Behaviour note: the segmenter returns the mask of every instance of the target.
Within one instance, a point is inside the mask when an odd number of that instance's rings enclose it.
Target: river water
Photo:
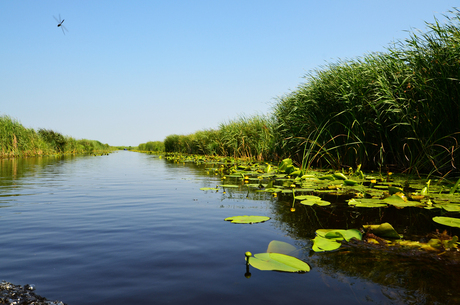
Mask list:
[[[276,199],[264,194],[247,194],[243,192],[201,191],[201,187],[213,187],[221,183],[220,178],[195,165],[171,163],[151,155],[124,151],[120,151],[106,156],[57,157],[1,160],[0,189],[0,279],[21,285],[35,284],[36,293],[52,300],[61,300],[71,305],[85,304],[286,304],[295,302],[310,304],[421,304],[427,300],[443,303],[460,300],[454,291],[457,284],[438,267],[425,270],[427,263],[419,260],[405,259],[406,269],[418,270],[427,280],[411,284],[415,273],[392,273],[393,265],[384,259],[378,260],[385,268],[376,265],[375,253],[369,252],[356,261],[345,254],[312,253],[310,240],[296,236],[288,222],[280,218],[276,207]],[[313,268],[309,273],[297,274],[258,270],[250,267],[251,277],[247,279],[244,252],[264,253],[271,240],[287,242],[301,249],[300,257]],[[268,222],[250,225],[240,225],[227,222],[223,218],[237,215],[259,215],[273,217]],[[444,281],[445,290],[437,291],[442,295],[434,296],[429,287],[418,287],[433,280]],[[342,267],[337,261],[354,268]]]

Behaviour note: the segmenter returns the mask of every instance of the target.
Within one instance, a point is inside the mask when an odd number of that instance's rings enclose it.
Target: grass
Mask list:
[[[291,158],[304,168],[315,167],[342,168],[362,166],[364,170],[392,171],[443,176],[459,172],[460,148],[460,15],[457,9],[445,16],[448,20],[442,25],[437,19],[432,23],[426,23],[426,32],[413,30],[408,38],[391,44],[385,52],[368,54],[358,58],[330,63],[309,72],[305,77],[305,82],[296,89],[279,98],[273,108],[272,113],[266,116],[243,117],[221,124],[217,130],[207,130],[188,135],[172,135],[165,138],[165,152],[172,152],[252,158],[260,160],[279,160]]]
[[[0,116],[0,158],[21,157],[37,156],[41,155],[69,153],[83,153],[106,152],[112,150],[110,146],[94,140],[77,140],[71,137],[63,135],[56,131],[44,129],[39,129],[38,132],[30,128],[26,128],[18,121],[8,116]]]

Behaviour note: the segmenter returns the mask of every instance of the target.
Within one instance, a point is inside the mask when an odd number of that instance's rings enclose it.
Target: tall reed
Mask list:
[[[460,50],[459,15],[457,11],[445,26],[437,22],[427,23],[428,31],[424,33],[412,33],[409,38],[395,44],[385,53],[374,53],[355,59],[337,62],[313,71],[306,76],[306,83],[280,99],[274,109],[276,140],[280,154],[290,155],[300,163],[308,150],[308,156],[314,156],[317,163],[336,167],[363,164],[363,168],[379,169],[383,166],[417,172],[429,172],[434,170],[440,173],[453,170],[459,165],[454,162],[459,159],[460,107]]]

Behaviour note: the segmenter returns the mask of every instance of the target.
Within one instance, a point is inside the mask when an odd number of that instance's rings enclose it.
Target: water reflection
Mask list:
[[[421,240],[441,227],[432,221],[432,217],[440,215],[441,211],[416,208],[398,209],[392,206],[385,208],[350,208],[345,201],[339,201],[333,196],[322,198],[333,203],[329,207],[307,206],[295,203],[295,213],[290,212],[293,202],[291,194],[280,194],[279,198],[274,198],[266,193],[258,193],[254,190],[246,187],[241,180],[231,178],[224,183],[241,185],[239,188],[226,189],[226,194],[221,194],[222,200],[235,198],[270,201],[272,216],[271,225],[284,232],[294,240],[304,249],[303,260],[307,262],[319,273],[323,283],[336,293],[340,293],[348,289],[353,292],[356,302],[380,303],[382,294],[387,300],[383,303],[400,304],[456,304],[460,302],[460,276],[460,266],[457,253],[431,253],[415,250],[398,250],[366,245],[361,242],[352,243],[335,252],[316,253],[311,250],[312,242],[316,230],[322,228],[338,228],[343,229],[360,228],[365,224],[391,223],[395,229],[407,239]],[[196,175],[206,175],[206,168],[202,165],[181,164],[180,166],[196,167]],[[451,235],[460,235],[460,229],[442,227]],[[246,263],[243,276],[251,278],[251,269]],[[338,285],[337,281],[343,283],[345,288]]]

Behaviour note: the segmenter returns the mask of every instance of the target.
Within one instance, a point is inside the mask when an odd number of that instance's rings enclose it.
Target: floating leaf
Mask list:
[[[330,239],[319,236],[317,236],[313,239],[313,243],[312,250],[316,252],[332,251],[337,249],[340,248],[341,244],[334,239]]]
[[[292,245],[285,242],[274,240],[270,242],[266,251],[268,253],[279,253],[292,256],[296,253],[301,251]]]
[[[312,195],[298,195],[300,196],[295,196],[295,199],[302,200],[321,200],[321,197]]]
[[[233,185],[228,184],[224,185],[219,185],[219,187],[226,188],[236,188],[240,187],[237,185]]]
[[[441,216],[436,216],[438,217],[434,217],[433,220],[434,221],[440,224],[452,227],[456,227],[460,228],[460,219],[458,218],[447,217]]]
[[[230,221],[233,223],[248,223],[252,224],[255,223],[262,222],[266,221],[270,219],[270,217],[264,216],[256,216],[250,215],[252,216],[243,215],[245,216],[234,216],[225,218],[224,220],[229,221]]]
[[[341,245],[340,241],[344,240],[348,242],[353,238],[360,240],[362,239],[362,235],[360,231],[356,229],[343,230],[341,229],[320,229],[316,231],[317,236],[313,240],[313,248],[312,246],[313,251],[317,252],[332,251],[338,249]]]
[[[208,187],[204,187],[199,189],[205,191],[210,190],[216,191],[219,189],[215,188]]]
[[[363,225],[364,228],[374,234],[380,237],[385,238],[398,238],[396,239],[402,238],[392,226],[391,224],[387,223],[382,223],[384,224],[374,225]]]
[[[359,200],[351,199],[348,201],[348,205],[359,207],[373,208],[378,207],[385,207],[388,205],[384,203],[379,199],[361,199]]]
[[[248,263],[255,268],[262,270],[268,270],[288,272],[310,272],[310,266],[306,263],[294,257],[287,255],[279,253],[259,253],[251,257],[246,258]]]
[[[449,212],[460,212],[460,205],[458,204],[452,203],[448,203],[450,204],[440,204],[436,206],[441,207],[445,210]]]
[[[315,199],[311,199],[313,200],[307,199],[309,200],[304,200],[300,202],[301,204],[311,206],[315,205],[315,204],[319,206],[327,206],[331,204],[330,202],[321,200],[322,199],[317,200]]]
[[[319,229],[317,230],[316,231],[317,235],[327,238],[332,239],[337,239],[341,240],[345,239],[347,242],[351,240],[353,238],[360,240],[362,239],[362,235],[360,231],[356,229],[350,229],[346,230],[342,229]]]

